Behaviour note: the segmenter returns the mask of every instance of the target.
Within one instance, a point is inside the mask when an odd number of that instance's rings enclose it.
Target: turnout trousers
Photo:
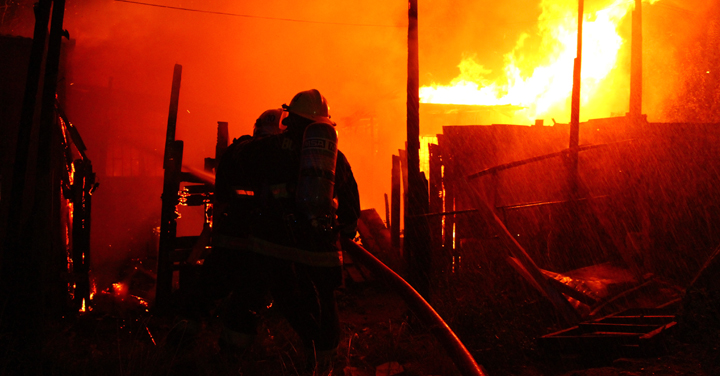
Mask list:
[[[200,276],[199,291],[195,295],[199,298],[196,307],[205,310],[216,300],[228,297],[220,313],[223,323],[230,329],[240,333],[252,335],[256,334],[259,316],[270,304],[283,315],[302,340],[307,351],[323,351],[335,349],[339,342],[340,333],[339,320],[335,292],[341,281],[341,267],[318,267],[259,254],[251,251],[216,247],[205,260]],[[195,312],[194,317],[199,315],[203,312]]]

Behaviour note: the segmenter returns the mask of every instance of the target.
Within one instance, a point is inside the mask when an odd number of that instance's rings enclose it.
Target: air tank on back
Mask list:
[[[296,204],[299,212],[305,216],[316,229],[326,231],[330,230],[333,223],[335,208],[333,197],[334,193],[335,171],[337,156],[337,133],[333,126],[319,122],[308,125],[304,132],[300,162],[300,174],[296,194]]]

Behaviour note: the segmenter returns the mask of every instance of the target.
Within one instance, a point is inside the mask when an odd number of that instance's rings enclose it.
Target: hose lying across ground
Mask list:
[[[487,376],[486,371],[479,365],[475,361],[466,348],[452,330],[426,300],[407,282],[373,255],[355,242],[348,239],[342,239],[341,244],[344,251],[348,253],[353,260],[363,264],[369,270],[401,296],[408,306],[437,339],[445,349],[463,376]]]

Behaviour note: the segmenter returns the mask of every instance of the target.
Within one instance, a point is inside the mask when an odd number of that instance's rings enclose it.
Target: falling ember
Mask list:
[[[464,58],[459,64],[460,74],[448,85],[431,84],[420,88],[421,103],[498,106],[496,105],[511,105],[523,107],[514,114],[513,120],[522,123],[548,117],[569,118],[569,102],[572,85],[573,62],[577,52],[577,0],[543,0],[541,4],[542,12],[538,20],[538,27],[541,38],[539,56],[525,56],[522,52],[528,34],[521,36],[512,51],[504,56],[505,62],[504,73],[495,81],[485,78],[492,72],[478,63],[473,56]],[[612,108],[612,102],[618,97],[617,90],[613,85],[617,80],[610,79],[620,50],[625,42],[618,33],[619,24],[633,8],[634,0],[615,0],[605,8],[584,14],[581,101],[583,117],[597,117],[608,116],[610,111],[622,111],[627,108]],[[644,0],[652,4],[659,0]]]

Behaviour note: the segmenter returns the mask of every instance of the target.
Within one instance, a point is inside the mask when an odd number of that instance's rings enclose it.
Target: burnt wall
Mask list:
[[[720,198],[716,188],[720,182],[720,148],[717,143],[720,133],[719,124],[643,123],[634,125],[625,118],[594,120],[581,124],[580,145],[601,145],[579,153],[579,200],[570,200],[569,167],[565,156],[555,157],[471,179],[466,177],[490,167],[562,151],[568,147],[569,131],[567,125],[536,127],[509,125],[471,126],[447,126],[443,128],[445,161],[452,164],[447,170],[455,172],[445,180],[456,179],[455,210],[471,209],[480,202],[489,205],[540,267],[555,271],[563,271],[608,261],[620,263],[640,274],[653,273],[684,283],[690,279],[720,240]],[[481,218],[478,213],[456,215],[456,243],[468,256],[484,252],[494,252],[495,231],[487,218]]]

